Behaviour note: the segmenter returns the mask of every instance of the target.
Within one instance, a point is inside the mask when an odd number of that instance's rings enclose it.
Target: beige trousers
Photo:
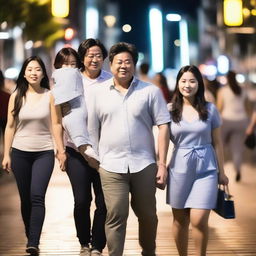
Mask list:
[[[138,219],[139,225],[139,242],[142,248],[142,255],[149,256],[155,256],[155,243],[158,219],[156,213],[156,200],[155,196],[156,190],[156,176],[157,168],[156,164],[151,164],[144,169],[136,173],[129,173],[124,174],[109,172],[101,168],[99,169],[104,196],[107,209],[107,215],[105,227],[109,256],[122,256],[123,253],[126,231],[127,220],[129,212],[129,195],[131,195],[131,206]]]

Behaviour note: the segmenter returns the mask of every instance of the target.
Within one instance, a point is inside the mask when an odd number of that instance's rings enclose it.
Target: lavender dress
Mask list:
[[[208,117],[207,121],[196,120],[192,122],[188,122],[182,119],[179,123],[171,122],[170,124],[171,140],[174,144],[174,148],[171,161],[169,167],[169,174],[167,188],[167,203],[171,205],[173,208],[180,209],[188,208],[209,209],[215,208],[217,195],[218,171],[217,162],[214,149],[212,145],[212,139],[211,134],[212,130],[220,126],[221,122],[219,114],[214,104],[208,102],[207,106],[208,112]]]

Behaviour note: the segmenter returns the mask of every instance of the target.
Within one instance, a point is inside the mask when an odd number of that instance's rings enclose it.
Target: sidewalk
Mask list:
[[[230,191],[234,196],[237,217],[233,220],[225,220],[218,216],[213,212],[211,215],[209,223],[210,227],[208,255],[228,255],[251,256],[256,255],[256,165],[252,166],[247,164],[243,165],[243,175],[241,183],[235,183],[233,170],[231,163],[226,163],[225,168],[230,179]],[[66,174],[55,168],[48,190],[46,200],[46,217],[40,244],[41,251],[40,256],[58,255],[61,256],[79,256],[79,244],[77,240],[73,218],[73,197],[70,184]],[[8,180],[8,182],[0,182],[0,256],[24,256],[26,240],[23,229],[23,225],[20,214],[18,192],[12,176]],[[157,240],[157,256],[165,256],[178,255],[175,246],[171,230],[172,221],[171,208],[165,204],[165,191],[157,191],[158,212],[159,222]],[[140,256],[140,250],[137,237],[137,220],[131,209],[128,223],[124,256]],[[193,242],[190,238],[189,245],[189,255],[195,255]],[[108,255],[106,248],[103,255]]]

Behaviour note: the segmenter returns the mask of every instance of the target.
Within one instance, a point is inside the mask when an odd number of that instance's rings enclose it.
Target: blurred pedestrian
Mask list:
[[[165,99],[168,104],[171,101],[172,93],[169,89],[166,76],[161,72],[158,73],[157,72],[153,78],[152,82],[159,87],[162,92]]]
[[[255,106],[253,113],[252,113],[250,121],[248,126],[247,127],[246,131],[246,135],[250,135],[255,132],[256,124],[256,108]]]
[[[138,75],[139,79],[145,82],[147,82],[152,83],[152,79],[150,78],[148,74],[149,72],[150,67],[148,63],[147,62],[143,62],[139,67],[139,73]]]
[[[236,173],[236,182],[240,181],[241,177],[241,167],[243,160],[243,154],[245,149],[244,145],[245,133],[246,128],[248,124],[248,100],[246,91],[241,87],[239,85],[236,79],[236,73],[233,71],[229,71],[226,76],[227,78],[227,84],[221,88],[219,90],[217,94],[217,106],[221,114],[223,122],[221,129],[223,142],[225,145],[225,149],[227,152],[231,152],[231,155]]]
[[[256,144],[256,135],[255,131],[256,125],[256,109],[255,107],[251,117],[249,124],[247,127],[246,132],[245,144],[249,149],[253,150],[255,148]]]
[[[96,169],[92,168],[89,164],[81,155],[72,141],[68,139],[66,146],[66,149],[69,155],[67,167],[67,173],[71,183],[75,202],[74,211],[75,227],[76,225],[77,236],[81,245],[80,255],[83,256],[96,255],[100,256],[106,244],[105,228],[106,212],[106,208],[99,174]],[[76,58],[76,67],[81,66],[81,75],[83,82],[84,98],[87,103],[90,98],[90,90],[98,84],[100,84],[111,77],[111,74],[102,69],[103,63],[107,56],[107,51],[102,43],[97,39],[90,38],[83,41],[78,48],[78,55],[75,53],[71,54]],[[92,199],[92,187],[95,197],[95,204],[96,208],[92,220],[90,211]],[[79,57],[81,64],[77,63]]]
[[[26,252],[35,255],[39,255],[39,242],[45,215],[45,196],[47,188],[54,166],[54,155],[52,135],[53,135],[56,143],[57,151],[57,157],[60,162],[61,168],[64,169],[66,158],[62,137],[62,130],[60,109],[55,107],[53,101],[49,88],[49,81],[43,61],[38,56],[32,56],[24,61],[18,77],[15,92],[11,95],[8,108],[8,119],[5,133],[4,156],[2,163],[3,168],[9,172],[13,171],[17,184],[21,202],[21,212],[25,228],[25,232],[28,240]]]
[[[87,129],[87,110],[86,103],[84,99],[84,92],[82,78],[79,69],[80,62],[79,57],[77,53],[73,48],[68,47],[66,48],[62,48],[57,54],[55,58],[54,65],[56,69],[53,73],[52,76],[54,83],[52,90],[55,105],[59,105],[62,109],[68,107],[68,112],[63,116],[62,123],[68,135],[84,158],[88,160],[91,158],[90,162],[94,161],[92,167],[98,168],[98,157],[92,147]]]
[[[195,243],[196,255],[205,256],[206,254],[208,238],[208,220],[211,209],[214,209],[216,205],[218,183],[228,185],[228,180],[223,168],[223,151],[220,133],[220,116],[214,104],[206,102],[204,96],[204,85],[202,76],[197,67],[191,65],[182,67],[179,72],[176,79],[176,85],[173,98],[170,107],[171,118],[170,129],[171,133],[170,136],[174,146],[172,157],[169,167],[169,174],[167,186],[167,203],[171,205],[174,219],[173,224],[173,231],[176,244],[180,256],[187,255],[188,243],[189,226],[191,223],[193,230],[193,236]]]
[[[123,255],[127,221],[129,210],[129,196],[131,192],[131,205],[139,221],[139,242],[142,248],[142,256],[155,256],[155,243],[157,227],[156,202],[155,196],[156,184],[160,186],[164,185],[167,177],[166,158],[169,143],[168,126],[170,116],[167,110],[166,103],[159,88],[149,83],[141,81],[134,77],[136,64],[138,59],[138,53],[134,45],[121,42],[112,46],[109,53],[110,68],[114,77],[91,91],[88,112],[88,124],[90,136],[94,144],[99,146],[100,166],[99,170],[107,209],[106,229],[108,252],[110,256],[119,256]],[[153,125],[157,125],[159,129],[158,141],[159,157],[159,162],[157,167],[152,129]]]
[[[7,121],[7,116],[8,104],[10,96],[10,94],[5,88],[5,79],[3,74],[1,70],[0,71],[0,100],[1,104],[0,111],[0,137],[1,139],[4,133]]]
[[[212,102],[212,103],[216,104],[217,92],[220,87],[220,86],[217,80],[216,79],[210,80],[206,77],[203,77],[205,88],[205,92],[204,94],[205,98],[208,102]]]

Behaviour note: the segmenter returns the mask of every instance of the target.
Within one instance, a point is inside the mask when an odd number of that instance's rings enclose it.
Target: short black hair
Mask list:
[[[80,70],[84,71],[84,67],[85,68],[83,64],[84,58],[89,48],[94,47],[92,46],[97,46],[101,49],[103,57],[103,60],[107,59],[108,53],[105,47],[102,42],[98,39],[89,38],[89,39],[84,40],[79,46],[78,50],[78,54],[80,59],[82,63],[82,69]]]
[[[148,74],[149,70],[149,64],[145,62],[140,65],[140,70],[142,74]]]
[[[110,48],[109,55],[109,59],[110,63],[112,63],[115,56],[116,55],[123,52],[127,52],[131,54],[134,64],[135,65],[137,64],[138,58],[138,52],[135,46],[135,45],[128,43],[124,42],[120,42],[115,44]]]

